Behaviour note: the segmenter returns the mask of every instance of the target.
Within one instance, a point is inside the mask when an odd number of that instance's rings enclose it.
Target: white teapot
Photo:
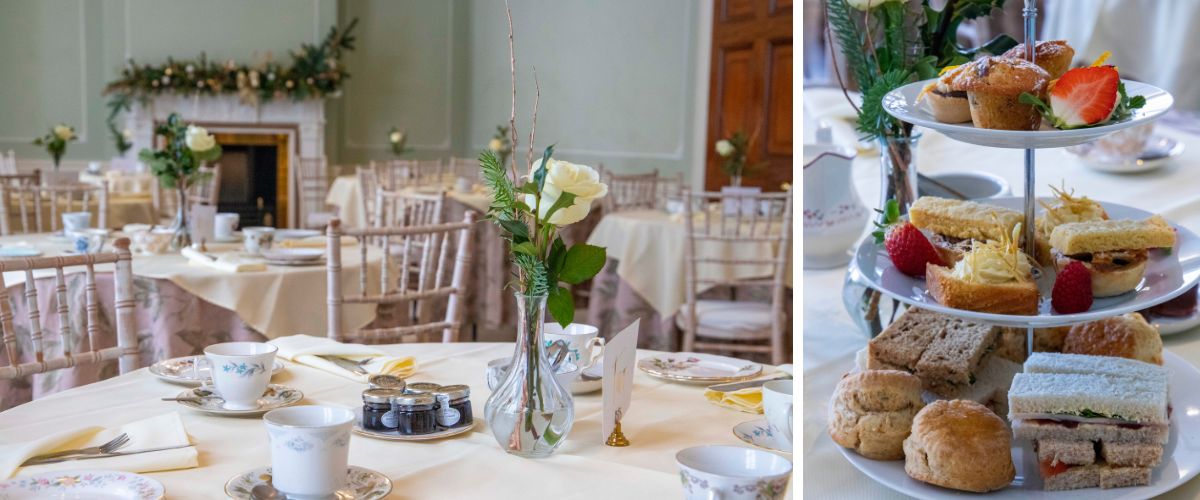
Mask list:
[[[847,264],[851,257],[852,246],[862,235],[872,212],[861,202],[852,180],[852,164],[856,151],[831,144],[806,144],[804,148],[803,185],[804,191],[803,208],[804,250],[803,263],[805,269],[833,268]]]

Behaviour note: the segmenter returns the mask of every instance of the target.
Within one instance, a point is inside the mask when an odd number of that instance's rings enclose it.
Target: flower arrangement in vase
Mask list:
[[[730,186],[739,188],[742,184],[743,176],[749,171],[766,164],[766,161],[753,165],[748,165],[747,161],[750,139],[744,132],[739,130],[727,138],[723,138],[717,141],[714,146],[716,153],[724,159],[721,165],[722,171],[730,177]]]
[[[509,138],[509,126],[499,125],[496,128],[496,133],[488,144],[488,150],[493,151],[498,157],[500,165],[507,164],[509,156],[512,152],[512,144]]]
[[[37,138],[33,141],[33,145],[44,146],[51,156],[55,172],[57,172],[63,155],[65,154],[68,142],[76,141],[77,137],[73,127],[61,123],[51,127],[48,134]]]
[[[172,228],[174,232],[171,245],[175,250],[191,245],[188,218],[188,189],[196,183],[206,180],[211,175],[200,168],[204,163],[217,160],[221,156],[222,150],[212,135],[204,128],[190,124],[185,124],[178,114],[172,112],[166,121],[155,128],[155,134],[164,138],[163,148],[158,150],[142,149],[139,154],[139,159],[148,166],[163,188],[174,189],[178,192],[178,208]]]
[[[390,146],[393,154],[398,158],[411,151],[412,149],[406,146],[407,138],[407,134],[405,130],[401,130],[396,127],[391,127],[393,128],[389,131],[388,140]]]
[[[574,302],[570,291],[559,283],[577,285],[595,276],[605,264],[606,253],[603,248],[581,243],[567,247],[558,233],[560,228],[582,220],[589,212],[593,201],[607,195],[607,187],[593,168],[553,158],[554,146],[549,146],[534,162],[534,144],[538,102],[540,95],[535,73],[536,98],[525,166],[520,168],[514,154],[507,170],[496,149],[481,151],[480,160],[483,181],[493,195],[487,218],[499,226],[502,237],[509,242],[515,277],[512,283],[518,307],[517,341],[509,371],[486,402],[485,417],[496,441],[510,454],[532,458],[549,456],[565,439],[573,424],[573,402],[569,390],[558,383],[545,355],[542,333],[546,309],[559,324],[566,326],[574,320]],[[513,49],[512,20],[509,12],[509,44],[513,78],[513,107],[508,129],[512,150],[517,147],[515,57]]]

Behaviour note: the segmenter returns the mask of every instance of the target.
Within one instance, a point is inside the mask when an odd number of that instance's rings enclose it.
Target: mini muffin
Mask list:
[[[877,460],[898,460],[904,458],[903,442],[909,434],[914,417],[924,404],[921,395],[921,380],[913,374],[897,370],[869,370],[845,376],[838,384],[833,394],[829,412],[829,433],[833,440],[841,446],[852,449],[864,457]]]
[[[905,471],[910,477],[928,483],[952,489],[982,493],[1006,488],[1016,475],[1011,453],[1011,432],[1003,419],[981,404],[966,400],[938,400],[925,407],[914,418],[911,435],[904,441]]]
[[[1119,357],[1137,360],[1162,366],[1163,360],[1162,355],[1163,345],[1159,332],[1138,313],[1128,313],[1123,315],[1075,325],[1071,327],[1064,340],[1062,352],[1067,353]]]
[[[970,112],[974,126],[980,128],[1010,130],[1036,130],[1040,126],[1041,116],[1034,106],[1019,102],[1019,96],[1026,92],[1044,98],[1049,80],[1047,72],[1037,65],[1021,59],[985,57],[964,66],[950,84],[953,89],[967,92]]]
[[[1075,53],[1074,49],[1064,40],[1040,41],[1035,45],[1035,63],[1049,74],[1051,80],[1057,79],[1069,69]],[[1026,51],[1025,44],[1021,43],[1004,53],[1001,57],[1019,59],[1025,59]]]

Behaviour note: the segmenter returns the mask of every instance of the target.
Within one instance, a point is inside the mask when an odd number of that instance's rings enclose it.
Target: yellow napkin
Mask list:
[[[763,413],[762,396],[762,390],[760,385],[759,387],[747,388],[729,392],[720,392],[710,389],[706,389],[703,396],[709,401],[720,406],[748,413],[752,413],[759,414]]]
[[[179,414],[173,412],[125,424],[119,427],[107,429],[97,426],[92,426],[62,431],[29,441],[5,444],[0,445],[0,479],[62,470],[93,469],[118,470],[132,472],[151,472],[198,467],[197,452],[195,446],[130,455],[81,461],[75,460],[20,468],[21,463],[33,456],[63,450],[83,448],[102,445],[124,432],[128,435],[131,442],[117,451],[128,452],[148,449],[191,444]]]
[[[283,240],[275,244],[282,248],[326,248],[328,243],[328,236],[316,236],[307,238]],[[350,236],[342,236],[340,242],[342,246],[349,246],[357,244],[357,238]]]
[[[184,248],[180,253],[185,257],[194,265],[201,265],[222,271],[234,273],[264,271],[267,269],[266,264],[260,261],[253,260],[227,253],[214,255],[218,258],[214,260],[195,250],[190,248]]]
[[[417,371],[417,362],[412,356],[389,356],[382,351],[365,345],[340,343],[328,338],[303,335],[293,335],[269,341],[278,347],[277,356],[281,358],[325,371],[363,383],[367,381],[369,374],[386,374],[402,377],[408,377]],[[369,373],[368,375],[354,373],[342,368],[336,364],[319,357],[319,355],[335,356],[357,361],[372,359],[361,367]]]

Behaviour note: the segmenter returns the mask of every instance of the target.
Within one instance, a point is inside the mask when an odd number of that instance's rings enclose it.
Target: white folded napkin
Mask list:
[[[355,373],[317,356],[321,355],[334,356],[356,361],[372,359],[361,367],[371,374],[388,374],[406,378],[417,371],[416,359],[411,356],[389,356],[382,351],[365,345],[341,343],[328,338],[303,335],[293,335],[268,341],[278,347],[277,356],[284,359],[319,369],[366,384],[369,375]]]
[[[231,254],[217,254],[215,260],[191,248],[185,248],[181,250],[181,254],[185,257],[194,265],[201,265],[227,272],[234,272],[232,273],[263,271],[267,269],[266,264],[260,261],[249,259]]]
[[[150,472],[198,467],[197,451],[195,446],[130,455],[84,460],[73,460],[50,464],[20,467],[21,463],[34,456],[64,450],[99,446],[126,432],[131,442],[117,451],[124,452],[191,444],[179,414],[173,412],[106,429],[98,425],[61,431],[28,441],[4,444],[0,444],[0,479],[63,470],[90,469],[118,470],[132,472]]]

